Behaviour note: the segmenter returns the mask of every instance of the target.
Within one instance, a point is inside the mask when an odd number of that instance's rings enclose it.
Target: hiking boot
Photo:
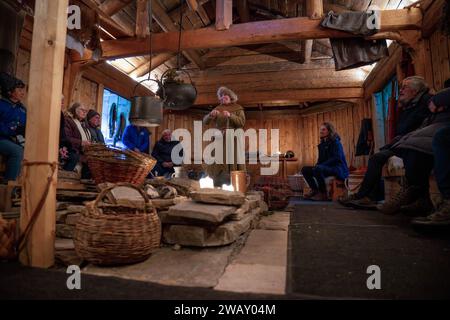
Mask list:
[[[377,205],[375,201],[372,200],[368,197],[362,197],[364,198],[353,200],[354,201],[349,201],[347,206],[357,209],[374,210],[378,209],[377,208],[376,205]]]
[[[442,203],[441,203],[436,211],[432,214],[426,217],[417,218],[412,221],[413,224],[418,225],[442,226],[450,226],[450,199],[444,199]]]
[[[402,206],[406,206],[410,204],[416,200],[420,190],[416,187],[408,187],[400,191],[389,200],[383,204],[376,207],[383,213],[389,215],[393,215],[399,213],[402,207]]]
[[[423,217],[427,216],[433,212],[434,208],[432,201],[431,201],[430,197],[426,196],[428,197],[422,197],[418,199],[409,205],[403,206],[401,208],[401,212],[408,216],[413,217],[417,217],[421,216]]]
[[[313,201],[329,201],[329,199],[326,193],[319,192],[310,198],[309,199]]]
[[[356,193],[352,194],[346,194],[339,197],[337,201],[342,205],[348,207],[349,207],[349,202],[360,199],[360,197],[358,197]]]

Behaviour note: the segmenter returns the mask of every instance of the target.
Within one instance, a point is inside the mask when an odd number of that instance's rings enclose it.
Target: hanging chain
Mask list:
[[[177,65],[177,69],[180,70],[181,68],[181,41],[182,31],[183,13],[183,0],[180,0],[180,12],[179,31],[179,37],[178,46]]]
[[[153,36],[152,27],[153,18],[152,15],[152,0],[148,0],[148,4],[149,28],[149,36],[150,48],[149,53],[150,55],[148,80],[150,80],[151,79],[152,63],[153,48],[152,43],[152,34]]]

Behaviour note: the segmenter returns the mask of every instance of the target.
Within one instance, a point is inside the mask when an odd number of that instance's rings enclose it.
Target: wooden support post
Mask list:
[[[237,8],[241,23],[245,23],[250,22],[250,12],[249,7],[248,0],[240,0],[238,1],[237,2]]]
[[[137,0],[136,21],[136,26],[135,33],[137,38],[144,38],[149,34],[149,30],[148,27],[149,23],[148,8],[149,0]]]
[[[216,0],[216,30],[228,30],[232,24],[233,22],[232,4],[232,0]]]
[[[98,84],[97,92],[96,107],[96,111],[101,115],[102,115],[103,107],[103,102],[104,90],[105,88],[103,84]]]
[[[198,11],[200,6],[199,5],[197,1],[198,0],[188,0],[186,1],[189,7],[192,11]]]
[[[306,10],[307,16],[308,16],[312,19],[317,20],[322,18],[323,14],[323,0],[307,0],[306,3]],[[315,40],[305,40],[304,45],[304,59],[301,60],[305,63],[309,63],[311,60],[312,51],[313,45],[313,41]]]
[[[38,0],[35,4],[35,10],[31,57],[30,69],[27,116],[26,139],[24,158],[31,162],[38,161],[46,163],[57,163],[60,119],[60,105],[62,89],[65,45],[67,26],[67,14],[68,0]],[[20,255],[20,261],[24,264],[36,267],[51,267],[54,263],[55,217],[56,203],[56,172],[44,202],[44,203],[23,250]],[[26,168],[27,173],[23,178],[20,230],[23,232],[46,189],[48,177],[51,171],[49,166],[39,164]]]

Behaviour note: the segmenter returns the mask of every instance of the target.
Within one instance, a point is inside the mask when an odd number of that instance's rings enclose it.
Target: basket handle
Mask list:
[[[146,208],[147,206],[150,202],[148,197],[146,193],[141,189],[130,183],[117,183],[102,190],[97,197],[94,202],[94,207],[98,208],[98,202],[102,200],[106,195],[109,192],[113,189],[117,187],[128,187],[137,190],[143,198],[145,203],[144,206],[144,211],[146,214]]]

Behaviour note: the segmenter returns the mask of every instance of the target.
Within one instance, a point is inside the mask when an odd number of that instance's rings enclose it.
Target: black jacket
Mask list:
[[[422,124],[425,119],[431,114],[428,108],[428,104],[432,96],[427,92],[424,91],[418,94],[408,105],[404,107],[400,113],[399,118],[397,124],[396,132],[396,136],[403,136],[419,128]]]
[[[172,159],[171,154],[174,147],[180,143],[179,141],[170,141],[168,142],[162,139],[160,139],[155,145],[153,151],[152,150],[152,155],[159,163],[166,162],[173,162]],[[182,151],[180,155],[184,154],[182,153]]]
[[[322,139],[318,146],[319,158],[318,157],[317,165],[325,166],[336,169],[338,179],[343,180],[347,178],[349,174],[349,170],[347,164],[343,148],[339,136],[334,139]]]

